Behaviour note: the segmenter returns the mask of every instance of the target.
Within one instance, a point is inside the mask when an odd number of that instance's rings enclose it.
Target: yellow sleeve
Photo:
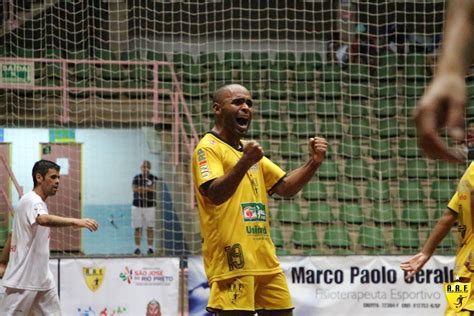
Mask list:
[[[265,184],[265,188],[267,192],[275,186],[286,174],[281,168],[269,159],[267,157],[263,157],[261,161],[261,162]]]
[[[219,152],[218,154],[215,147],[212,148],[208,147],[197,147],[193,155],[193,175],[195,183],[198,188],[203,184],[209,181],[217,178],[224,175],[223,165],[222,165]]]

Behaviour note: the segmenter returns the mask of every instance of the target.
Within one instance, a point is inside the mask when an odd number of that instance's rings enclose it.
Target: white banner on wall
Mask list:
[[[123,258],[121,259],[61,259],[60,264],[59,288],[62,311],[64,315],[97,316],[124,315],[151,315],[174,316],[178,315],[179,295],[179,258]]]
[[[281,257],[280,261],[286,275],[295,308],[294,316],[307,316],[311,315],[326,316],[346,315],[363,316],[379,315],[390,316],[397,316],[405,314],[421,316],[443,315],[446,305],[445,296],[443,290],[443,282],[451,282],[454,257],[436,256],[430,259],[422,271],[418,273],[416,277],[410,280],[405,280],[403,272],[399,267],[401,262],[407,260],[409,256],[374,256],[322,257]],[[189,261],[189,301],[190,315],[206,315],[205,308],[209,293],[201,257],[191,257]]]

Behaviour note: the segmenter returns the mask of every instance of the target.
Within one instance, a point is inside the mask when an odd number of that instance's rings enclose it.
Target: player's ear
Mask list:
[[[221,104],[220,104],[216,102],[214,102],[213,105],[213,109],[215,114],[219,114],[220,112],[222,107]]]
[[[35,175],[36,182],[39,184],[43,182],[44,178],[38,171]]]

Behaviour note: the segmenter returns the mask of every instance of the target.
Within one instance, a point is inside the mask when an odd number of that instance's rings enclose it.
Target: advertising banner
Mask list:
[[[294,315],[299,316],[316,315],[320,316],[349,315],[372,315],[397,316],[405,314],[424,316],[443,315],[446,305],[443,283],[453,282],[453,275],[454,257],[436,256],[430,259],[423,269],[412,279],[405,279],[404,273],[399,267],[400,263],[411,257],[405,256],[352,256],[348,257],[338,256],[322,257],[281,257],[280,261],[286,275],[295,308]],[[209,294],[208,287],[201,257],[191,257],[189,261],[189,305],[190,315],[207,315],[205,308]]]
[[[61,259],[60,264],[59,286],[62,311],[64,315],[93,316],[128,315],[143,315],[149,316],[153,315],[172,316],[178,315],[179,290],[179,258],[122,258],[120,259]]]

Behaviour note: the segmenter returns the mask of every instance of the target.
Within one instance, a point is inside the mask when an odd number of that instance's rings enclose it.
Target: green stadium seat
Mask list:
[[[168,59],[166,53],[154,51],[155,50],[147,50],[146,53],[146,57],[145,55],[146,60],[151,61],[161,61],[165,62],[169,60]],[[173,61],[176,63],[179,59],[177,60],[174,59],[174,55],[173,57]],[[190,62],[191,65],[194,62]],[[192,61],[192,57],[190,60]]]
[[[416,106],[418,99],[414,98],[405,98],[405,100],[403,104],[401,106],[401,114],[411,119],[411,116],[413,111],[416,107]]]
[[[403,95],[407,98],[420,98],[423,94],[425,89],[425,85],[421,84],[409,83],[407,83],[403,86],[404,90]]]
[[[294,224],[293,227],[292,239],[293,243],[296,247],[317,247],[319,244],[317,237],[317,235],[315,229],[311,226],[299,224]]]
[[[343,127],[342,123],[338,120],[334,119],[333,121],[329,119],[322,122],[320,128],[320,134],[327,138],[337,138],[342,137],[343,133]]]
[[[227,66],[223,64],[216,64],[213,71],[211,73],[211,78],[215,81],[223,81],[228,82],[232,81],[232,69]],[[223,85],[222,83],[219,87]]]
[[[347,92],[348,96],[352,98],[357,97],[364,98],[368,98],[370,94],[369,91],[369,87],[365,82],[364,84],[360,83],[355,83],[353,82],[349,84]]]
[[[409,202],[415,202],[422,201],[425,199],[425,195],[421,182],[416,180],[411,179],[409,180],[400,180],[399,185],[399,196],[402,201]]]
[[[429,172],[428,163],[426,159],[408,159],[406,162],[404,176],[408,178],[412,178],[425,179],[429,178]]]
[[[270,60],[268,52],[252,52],[250,56],[249,65],[255,69],[266,69],[270,68]]]
[[[398,88],[396,84],[397,83],[388,82],[386,83],[380,83],[376,86],[375,91],[375,95],[380,99],[395,99],[397,96],[398,92]]]
[[[227,67],[234,69],[238,69],[242,68],[245,63],[245,60],[241,52],[235,51],[229,51],[224,53],[224,63],[225,63]]]
[[[283,111],[282,108],[282,103],[276,100],[262,100],[258,106],[258,111],[263,118],[278,118]]]
[[[355,184],[351,183],[341,182],[337,182],[335,186],[334,194],[334,198],[340,201],[357,201],[360,199],[360,195],[358,187]]]
[[[316,125],[314,122],[306,121],[294,121],[292,126],[291,133],[291,134],[296,136],[305,138],[314,137],[316,133]]]
[[[369,143],[369,154],[372,158],[376,159],[380,159],[389,158],[393,156],[392,147],[390,139],[386,138],[387,139],[380,139],[373,137],[371,137]]]
[[[366,198],[371,201],[389,201],[390,199],[390,186],[388,181],[383,181],[372,180],[367,183],[366,194]]]
[[[398,136],[399,134],[399,126],[397,120],[395,120],[391,118],[384,118],[377,121],[377,127],[378,135],[382,138],[394,138]]]
[[[294,76],[295,80],[300,81],[306,81],[311,82],[315,80],[315,74],[314,65],[312,64],[304,63],[300,63],[298,64],[297,64],[294,72]]]
[[[79,89],[84,88],[88,88],[91,86],[91,82],[88,81],[90,80],[69,80],[68,84],[69,88]],[[69,91],[69,95],[70,97],[75,99],[84,98],[89,98],[91,93],[89,91],[81,90],[77,90],[73,91]]]
[[[51,48],[47,48],[44,52],[44,57],[48,59],[60,59],[66,56],[62,49]]]
[[[399,64],[397,55],[389,51],[388,51],[384,54],[380,54],[378,57],[378,67],[390,65],[393,66],[398,66]]]
[[[402,210],[401,217],[402,221],[408,224],[421,225],[425,225],[429,223],[429,217],[428,212],[426,206],[422,203],[405,203]]]
[[[417,143],[416,139],[403,139],[399,141],[399,156],[405,158],[416,158],[421,157],[421,152],[417,144]]]
[[[130,65],[129,69],[130,71],[129,75],[131,79],[138,80],[142,80],[146,79],[149,80],[153,80],[153,70],[147,66],[145,65]]]
[[[394,159],[386,159],[374,162],[373,169],[373,173],[372,177],[376,179],[397,179],[399,176],[399,170],[397,161]]]
[[[341,142],[338,147],[338,154],[343,157],[348,158],[360,158],[361,156],[361,143],[359,139],[352,139],[351,137],[347,136],[342,138]]]
[[[269,158],[272,156],[273,152],[272,153],[272,148],[270,140],[266,139],[259,139],[258,142],[262,148],[264,152],[264,155]]]
[[[47,63],[45,67],[45,74],[47,78],[52,78],[50,79],[56,78],[54,79],[59,79],[63,78],[61,64],[57,63]]]
[[[341,94],[342,88],[340,82],[338,82],[324,81],[320,83],[319,89],[319,93],[322,97],[327,98],[340,98],[342,94],[342,92]]]
[[[460,179],[463,173],[463,170],[459,168],[459,166],[447,162],[441,161],[436,161],[435,164],[433,172],[434,177],[439,178],[454,179]]]
[[[357,117],[367,117],[369,114],[368,107],[367,105],[360,102],[357,102],[353,100],[349,99],[350,100],[344,100],[343,109],[343,111],[344,115],[350,118]]]
[[[440,202],[435,205],[433,215],[433,222],[436,223],[443,215],[447,209],[447,203],[444,203]]]
[[[88,50],[84,49],[82,50],[68,50],[66,55],[68,59],[77,60],[84,60],[89,59],[89,55]]]
[[[286,99],[288,96],[288,91],[287,84],[283,82],[273,82],[268,85],[267,89],[264,90],[264,96],[269,99]]]
[[[333,222],[334,218],[333,210],[331,206],[327,203],[323,202],[310,202],[308,207],[308,211],[307,218],[306,220],[313,224],[329,224]]]
[[[347,68],[347,74],[349,81],[365,82],[369,80],[371,76],[371,72],[369,66],[365,64],[351,63],[350,63]]]
[[[208,95],[208,91],[206,86],[205,85],[201,83],[187,82],[182,82],[182,91],[185,97],[188,98],[201,98],[205,95]]]
[[[426,60],[426,56],[423,54],[419,54],[413,53],[415,54],[410,54],[406,56],[404,74],[406,79],[411,81],[416,80],[426,80],[428,75],[426,64],[427,66]]]
[[[100,68],[100,73],[102,78],[106,80],[124,80],[128,79],[128,73],[121,65],[115,64],[102,64]]]
[[[394,244],[396,247],[405,248],[411,248],[418,249],[420,246],[420,241],[417,228],[411,227],[395,227],[393,230],[393,234]]]
[[[104,91],[97,91],[96,93],[97,97],[101,98],[110,99],[116,99],[120,98],[120,91],[116,91],[122,87],[121,86],[121,81],[110,80],[106,80],[98,78],[96,78],[96,87],[100,88],[113,89],[118,89],[116,90]]]
[[[316,94],[314,85],[310,82],[297,82],[297,84],[296,82],[291,90],[290,88],[292,98],[295,99],[314,99]]]
[[[373,112],[375,116],[384,118],[387,117],[392,117],[396,116],[397,112],[397,110],[396,99],[378,99],[377,98],[376,103],[373,107]]]
[[[363,212],[362,205],[358,203],[345,203],[340,205],[339,210],[339,220],[347,224],[360,224],[364,223],[365,219]]]
[[[339,175],[338,163],[334,160],[330,160],[326,159],[320,166],[316,172],[316,175],[321,179],[329,179],[336,180]]]
[[[324,251],[323,251],[320,249],[304,249],[303,251],[303,255],[306,256],[320,256],[325,255]]]
[[[327,63],[323,65],[321,72],[321,81],[327,82],[332,81],[340,81],[342,78],[342,73],[341,68],[338,64],[332,63]]]
[[[185,66],[192,65],[194,64],[194,60],[192,56],[193,55],[187,54],[189,53],[175,52],[173,55],[173,62],[175,67],[181,68]]]
[[[432,182],[431,189],[430,197],[435,200],[439,202],[449,202],[456,190],[456,182],[454,182],[450,180],[436,180]]]
[[[260,138],[263,133],[263,131],[261,125],[259,121],[255,119],[253,119],[250,126],[249,130],[247,132],[247,136],[251,138]]]
[[[271,225],[270,230],[270,235],[272,240],[275,247],[280,248],[284,247],[284,239],[283,234],[281,228],[276,226],[277,225]]]
[[[202,52],[199,56],[199,65],[204,68],[207,68],[212,69],[220,62],[219,59],[218,54],[214,52]]]
[[[290,256],[292,255],[292,251],[288,249],[283,249],[277,248],[276,251],[276,255],[279,256]]]
[[[366,118],[354,118],[349,126],[349,133],[352,137],[363,138],[365,137],[368,138],[371,136],[371,129],[369,120]]]
[[[291,160],[287,160],[284,170],[287,172],[289,172],[298,168],[302,166],[303,162],[298,159],[289,159]]]
[[[300,100],[298,101],[292,101],[288,103],[288,113],[290,117],[304,117],[306,118],[309,114],[310,113],[308,103]]]
[[[366,160],[362,159],[349,159],[345,161],[344,176],[345,176],[351,179],[368,179],[370,176],[370,171],[369,166]]]
[[[282,140],[279,146],[279,152],[283,158],[288,159],[296,158],[300,158],[302,156],[302,152],[301,148],[299,144],[293,140]]]
[[[138,89],[142,90],[147,88],[151,88],[151,86],[148,82],[140,80],[135,80],[131,81],[127,81],[125,84],[126,89],[127,88],[134,89]],[[125,93],[126,96],[132,99],[139,99],[148,98],[152,97],[153,93],[152,92],[138,91],[130,91]]]
[[[116,56],[115,52],[107,49],[94,48],[94,58],[98,60],[116,60],[120,59]]]
[[[351,241],[348,229],[344,226],[340,227],[336,226],[328,226],[324,234],[324,244],[329,247],[351,248]]]
[[[382,66],[378,66],[376,69],[376,78],[379,80],[389,81],[396,80],[397,73],[397,69],[396,65],[386,65]]]
[[[273,67],[288,69],[295,69],[296,63],[296,57],[294,53],[290,52],[278,51],[275,56],[273,64]]]
[[[310,182],[303,187],[302,193],[302,197],[307,200],[313,201],[314,200],[326,200],[327,198],[327,193],[326,184],[322,182],[316,182],[312,181],[314,182]]]
[[[11,53],[12,51],[12,57],[29,58],[39,58],[42,56],[43,52],[43,50],[41,49],[25,48],[19,47],[14,47],[16,48],[12,48]]]
[[[331,101],[317,101],[316,104],[316,115],[320,117],[334,117],[338,115],[339,113],[338,108],[338,104],[333,100],[329,100]]]
[[[202,121],[198,121],[200,122],[194,122],[193,125],[194,128],[199,137],[201,137],[210,130],[209,124],[206,123]],[[192,129],[190,124],[186,122],[183,123],[187,135],[190,136],[192,135]]]
[[[280,68],[272,67],[272,68],[268,70],[268,76],[269,80],[276,82],[281,82],[286,81],[288,80],[288,76],[289,74],[287,69],[285,68]]]
[[[270,120],[266,121],[266,128],[265,130],[267,135],[271,137],[276,137],[280,138],[282,137],[286,138],[287,137],[289,133],[288,129],[288,125],[286,121],[276,120]]]
[[[188,82],[202,82],[206,80],[206,76],[204,70],[200,65],[194,64],[192,65],[187,65],[181,68],[180,74],[182,79]]]
[[[288,223],[301,223],[301,213],[299,204],[295,202],[285,201],[278,203],[278,205],[277,220],[281,223],[287,224]]]
[[[262,73],[260,69],[252,67],[251,65],[244,65],[240,71],[240,78],[245,81],[257,81],[262,79]]]
[[[393,205],[392,204],[387,202],[388,203],[374,203],[374,204],[371,211],[371,219],[377,224],[393,224],[397,221],[397,217],[396,212]]]
[[[416,137],[417,135],[416,127],[415,126],[414,122],[411,118],[407,118],[405,122],[404,133],[405,136],[408,137]]]
[[[320,69],[323,64],[321,55],[317,52],[312,51],[310,52],[303,52],[301,53],[300,62],[310,66],[314,69]]]
[[[381,248],[385,247],[384,242],[383,232],[381,227],[376,227],[372,226],[362,225],[359,229],[358,244],[364,248]]]

